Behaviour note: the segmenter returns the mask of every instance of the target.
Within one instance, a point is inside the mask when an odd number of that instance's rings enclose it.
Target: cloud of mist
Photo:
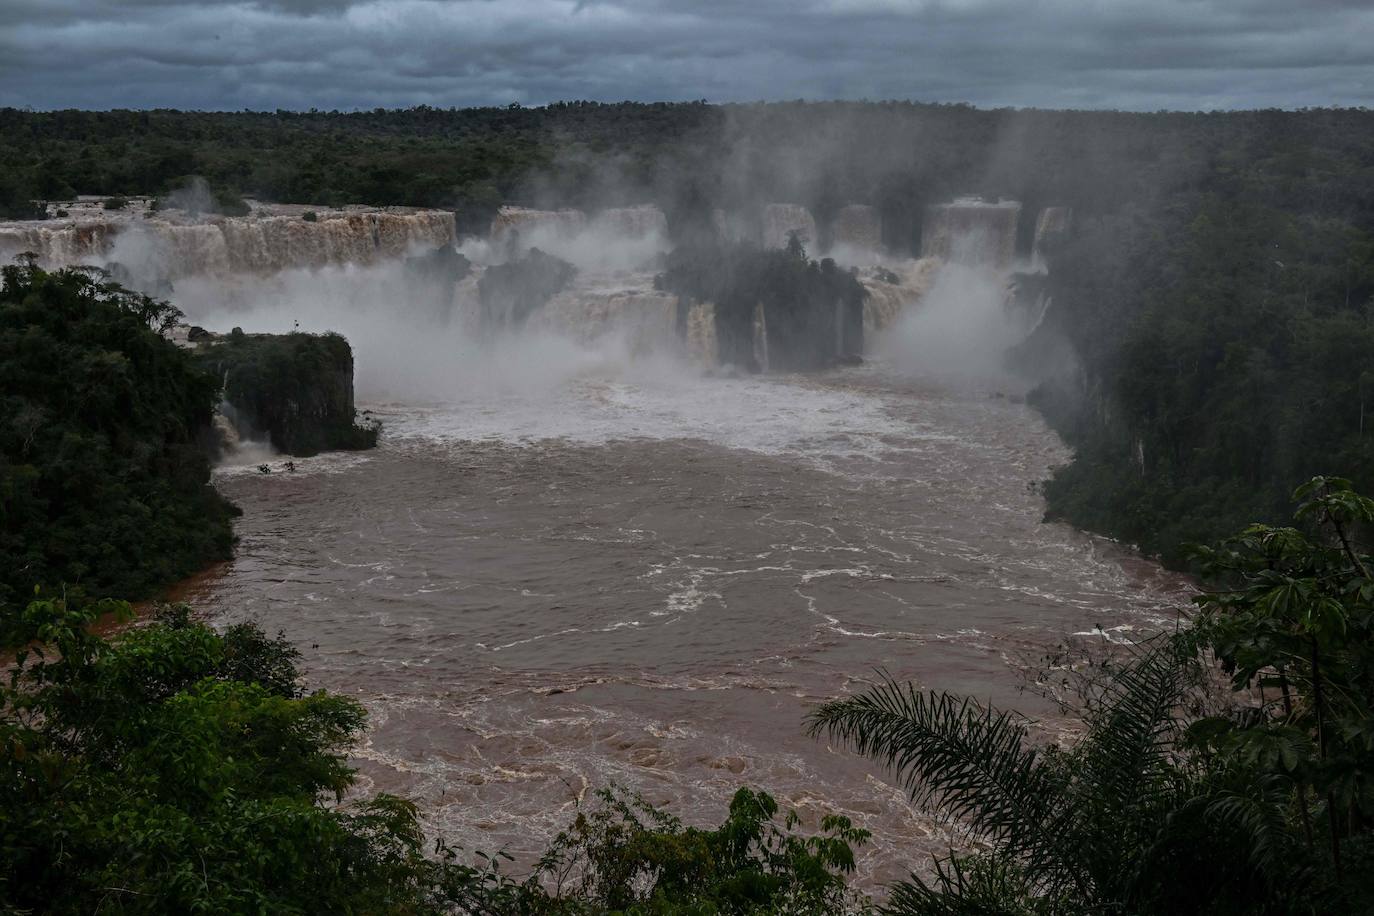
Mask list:
[[[360,399],[373,402],[435,403],[451,399],[535,392],[556,388],[572,379],[593,374],[633,377],[639,374],[673,375],[692,372],[680,360],[639,348],[628,332],[611,331],[586,342],[537,324],[502,332],[484,331],[479,324],[476,281],[471,277],[459,284],[450,301],[435,309],[433,288],[398,261],[373,266],[345,265],[312,270],[290,270],[267,277],[244,276],[227,279],[201,275],[178,280],[174,299],[188,321],[222,333],[238,326],[251,333],[338,332],[350,341],[355,355],[355,386]]]
[[[159,204],[162,208],[180,210],[192,218],[219,213],[218,205],[206,180],[198,176],[192,176],[185,187],[173,191],[160,198]]]
[[[1031,329],[1024,319],[1007,311],[1007,273],[985,267],[954,262],[943,265],[923,298],[907,307],[895,323],[877,342],[876,349],[898,372],[958,382],[1006,382],[1013,378],[1006,366],[1007,351],[1023,341]]]

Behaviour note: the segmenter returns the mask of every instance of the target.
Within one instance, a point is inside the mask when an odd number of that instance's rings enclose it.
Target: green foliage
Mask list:
[[[26,600],[37,586],[79,586],[91,595],[123,594],[139,597],[230,554],[232,507],[212,490],[201,437],[208,428],[218,395],[216,380],[159,333],[179,316],[172,307],[105,282],[101,273],[71,270],[50,274],[29,265],[4,266],[0,288],[0,609]]]
[[[1106,698],[1088,717],[1088,735],[1066,750],[1033,751],[1017,718],[940,693],[922,694],[913,687],[887,682],[861,695],[823,705],[812,718],[811,728],[888,764],[916,799],[959,823],[988,851],[936,861],[934,879],[916,877],[895,887],[888,909],[895,913],[1242,913],[1285,912],[1307,889],[1290,834],[1281,829],[1277,839],[1257,830],[1236,829],[1237,818],[1217,817],[1215,809],[1236,798],[1222,769],[1210,770],[1180,756],[1184,726],[1175,713],[1198,676],[1186,647],[1166,639],[1116,670]],[[1282,869],[1269,870],[1276,857],[1265,852],[1280,851]]]
[[[501,857],[477,857],[475,866],[460,862],[460,851],[439,842],[428,856],[414,805],[388,795],[342,801],[355,782],[346,758],[366,719],[359,703],[322,692],[302,693],[295,665],[299,654],[280,636],[271,639],[253,624],[239,624],[218,635],[180,606],[162,608],[154,621],[106,639],[91,633],[91,624],[104,614],[127,620],[130,606],[110,600],[79,607],[41,599],[7,620],[4,645],[18,649],[0,700],[0,909],[16,913],[359,913],[584,916],[619,913],[689,916],[856,912],[866,904],[846,889],[845,877],[855,869],[853,848],[869,837],[843,817],[825,817],[817,834],[800,835],[795,813],[776,823],[778,805],[768,794],[740,789],[722,826],[713,830],[689,828],[639,799],[608,791],[556,839],[531,876],[519,882],[500,871]]]
[[[474,871],[428,859],[411,804],[388,796],[341,805],[324,803],[325,796],[339,800],[354,781],[344,755],[362,727],[365,713],[355,701],[318,692],[303,696],[297,684],[294,649],[249,625],[233,626],[222,636],[191,620],[185,608],[171,609],[156,621],[105,641],[87,629],[98,613],[129,610],[112,602],[77,610],[55,600],[31,602],[8,635],[23,646],[0,697],[0,893],[11,911],[61,913],[438,912],[428,905],[433,895],[480,883]]]
[[[1089,699],[1086,734],[1067,748],[1032,749],[1025,726],[1013,715],[889,681],[858,695],[825,704],[812,716],[810,728],[886,764],[914,799],[959,823],[983,851],[937,860],[933,879],[916,878],[895,887],[886,910],[895,913],[1285,913],[1369,912],[1374,894],[1367,872],[1374,833],[1374,581],[1356,539],[1374,520],[1374,503],[1339,478],[1316,478],[1297,490],[1298,517],[1314,522],[1315,539],[1293,529],[1255,525],[1217,549],[1197,550],[1203,568],[1222,585],[1196,599],[1202,611],[1194,626],[1141,647],[1124,661],[1105,659],[1106,679]],[[1231,694],[1218,705],[1212,659],[1231,677]]]
[[[1198,550],[1203,568],[1222,585],[1197,599],[1204,611],[1197,630],[1217,654],[1237,691],[1259,692],[1260,704],[1246,708],[1247,715],[1206,719],[1194,724],[1193,739],[1209,751],[1242,760],[1274,780],[1296,797],[1308,843],[1314,842],[1313,830],[1324,822],[1330,869],[1341,879],[1343,843],[1368,841],[1369,825],[1374,819],[1374,580],[1370,574],[1371,559],[1359,552],[1356,539],[1374,520],[1374,501],[1355,492],[1348,480],[1317,477],[1297,490],[1298,518],[1315,523],[1312,537],[1294,529],[1256,525],[1216,549]]]
[[[120,210],[127,206],[128,201],[122,197],[108,197],[103,203],[103,209],[108,210]]]
[[[1076,449],[1076,457],[1044,488],[1052,516],[1135,543],[1178,567],[1186,563],[1185,543],[1215,541],[1253,521],[1280,523],[1292,488],[1324,469],[1333,468],[1365,488],[1374,487],[1374,385],[1369,357],[1374,351],[1374,219],[1360,201],[1370,198],[1347,151],[1332,150],[1332,168],[1273,183],[1262,148],[1244,172],[1206,193],[1179,192],[1154,211],[1128,210],[1075,230],[1050,257],[1053,305],[1043,334],[1059,333],[1073,342],[1083,371],[1046,384],[1032,398]],[[1333,144],[1341,138],[1318,134],[1311,142]]]
[[[195,359],[214,377],[223,380],[223,396],[253,431],[267,434],[274,447],[286,454],[308,456],[327,450],[372,448],[376,443],[380,429],[374,424],[359,424],[354,403],[352,350],[347,341],[338,334],[249,335],[236,328],[227,340],[198,348]]]
[[[598,792],[599,807],[579,814],[571,827],[556,838],[525,888],[528,912],[571,914],[624,913],[663,916],[708,916],[712,914],[828,914],[866,909],[867,903],[847,889],[845,878],[855,867],[853,848],[866,842],[869,834],[841,816],[825,816],[816,835],[804,836],[794,832],[800,821],[795,813],[787,813],[780,827],[775,821],[779,806],[770,795],[741,787],[731,801],[728,819],[717,829],[685,828],[677,819],[646,804],[640,797],[612,790]]]

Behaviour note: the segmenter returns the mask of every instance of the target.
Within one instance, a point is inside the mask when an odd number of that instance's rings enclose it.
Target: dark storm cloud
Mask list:
[[[286,0],[0,0],[0,105],[53,107],[340,108],[417,105],[536,104],[559,99],[654,99],[903,98],[1046,107],[1201,108],[1369,104],[1374,101],[1374,10],[1368,2],[1251,0],[758,0]]]

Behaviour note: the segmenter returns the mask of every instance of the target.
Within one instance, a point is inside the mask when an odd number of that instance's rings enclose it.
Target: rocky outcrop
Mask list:
[[[352,347],[338,334],[315,335],[300,333],[281,335],[245,334],[238,330],[228,335],[216,335],[195,343],[196,356],[204,366],[222,380],[224,402],[241,438],[265,435],[279,453],[305,457],[329,450],[370,448],[376,445],[379,429],[375,423],[359,423],[354,401]]]
[[[485,331],[522,327],[529,316],[543,306],[566,286],[577,272],[573,265],[533,247],[524,257],[487,268],[478,281],[481,326]]]
[[[786,251],[762,250],[744,244],[675,250],[668,258],[667,270],[656,279],[657,288],[679,295],[678,324],[686,350],[724,365],[751,372],[814,371],[861,358],[864,345],[864,287],[855,276],[828,259],[816,262]]]

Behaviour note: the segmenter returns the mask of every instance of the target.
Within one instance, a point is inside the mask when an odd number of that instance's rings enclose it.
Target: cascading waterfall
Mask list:
[[[759,371],[765,373],[769,371],[770,367],[768,333],[766,313],[763,302],[758,302],[755,308],[753,328],[753,356]]]
[[[814,219],[807,209],[799,205],[791,204],[773,203],[764,206],[761,216],[761,233],[760,242],[764,248],[783,248],[788,245],[790,236],[795,232],[804,244],[810,247],[815,245],[818,237]]]
[[[716,305],[709,301],[689,304],[686,309],[685,334],[685,345],[689,359],[698,366],[710,369],[719,365],[719,345],[716,327]]]
[[[858,276],[868,295],[864,303],[864,329],[866,335],[875,335],[891,327],[905,308],[915,302],[919,302],[929,289],[942,262],[935,258],[924,258],[919,260],[909,260],[888,265],[861,269]]]
[[[882,224],[880,215],[875,207],[853,204],[841,208],[833,218],[830,231],[832,248],[846,248],[867,252],[879,252],[882,247]]]
[[[541,210],[518,207],[502,207],[492,221],[489,236],[494,249],[512,255],[530,247],[549,247],[561,240],[568,240],[582,233],[587,227],[587,215],[581,211],[573,209]]]
[[[527,321],[526,326],[558,332],[581,343],[592,343],[615,337],[634,355],[674,351],[678,345],[677,322],[678,296],[654,290],[652,275],[583,276],[569,288],[555,295]]]
[[[90,262],[102,266],[118,263],[136,275],[144,273],[168,280],[191,275],[223,276],[239,273],[266,273],[295,268],[316,268],[331,264],[368,264],[405,255],[409,250],[451,244],[455,237],[453,215],[445,211],[412,210],[325,212],[310,222],[295,214],[213,217],[191,222],[177,211],[139,216],[85,218],[55,225],[0,224],[0,256],[6,260],[23,251],[35,252],[42,267],[57,268]]]
[[[1051,244],[1067,232],[1073,211],[1069,207],[1051,206],[1042,209],[1038,215],[1035,230],[1032,259],[1036,269],[1044,269],[1044,251],[1046,246]]]
[[[1003,200],[993,203],[974,198],[963,198],[950,203],[931,207],[927,210],[922,235],[922,253],[924,257],[937,257],[944,260],[972,266],[984,266],[996,269],[1007,269],[1012,265],[1016,252],[1017,227],[1021,208],[1020,202]]]
[[[511,325],[624,355],[674,354],[706,369],[718,366],[722,347],[715,304],[682,299],[655,288],[657,255],[669,247],[666,215],[653,205],[610,208],[589,216],[581,211],[502,208],[492,223],[490,240],[465,243],[460,250],[473,262],[447,291],[424,288],[439,308],[419,309],[420,285],[405,255],[454,243],[453,214],[441,211],[352,208],[321,210],[308,220],[303,206],[254,205],[253,216],[192,218],[176,210],[102,212],[94,201],[64,222],[0,224],[0,252],[35,251],[44,267],[91,262],[114,268],[118,279],[161,295],[172,295],[194,316],[214,309],[220,324],[252,326],[253,301],[275,300],[274,329],[314,315],[309,328],[336,327],[329,308],[372,308],[380,300],[392,301],[405,322],[441,321],[433,326],[475,341],[487,333],[479,289],[486,269],[526,256],[534,246],[579,268],[561,289],[540,300]],[[943,265],[956,264],[987,273],[1006,287],[1014,262],[1019,203],[960,199],[927,211],[922,259],[896,259],[882,253],[882,222],[878,209],[856,203],[838,209],[829,224],[830,255],[842,265],[858,265],[855,275],[867,294],[860,329],[857,314],[847,324],[843,305],[807,334],[823,334],[838,360],[860,355],[865,342],[891,330],[914,304],[925,309]],[[816,222],[804,206],[769,203],[752,211],[716,212],[717,223],[731,235],[782,248],[795,231],[812,250],[817,245]],[[781,318],[756,304],[740,342],[761,372],[783,367],[788,358],[781,350],[770,354],[770,340],[792,339],[794,332],[775,325]],[[1019,296],[1008,294],[1004,310],[1015,325],[1034,327],[1043,317],[1049,298],[1032,296],[1023,282]],[[1068,228],[1069,209],[1049,206],[1038,214],[1033,267],[1043,270],[1040,248]],[[346,288],[350,303],[330,306]],[[301,299],[319,296],[321,304],[306,306]],[[941,308],[964,308],[953,300]],[[355,269],[376,266],[365,275]],[[232,317],[239,308],[247,320]]]

